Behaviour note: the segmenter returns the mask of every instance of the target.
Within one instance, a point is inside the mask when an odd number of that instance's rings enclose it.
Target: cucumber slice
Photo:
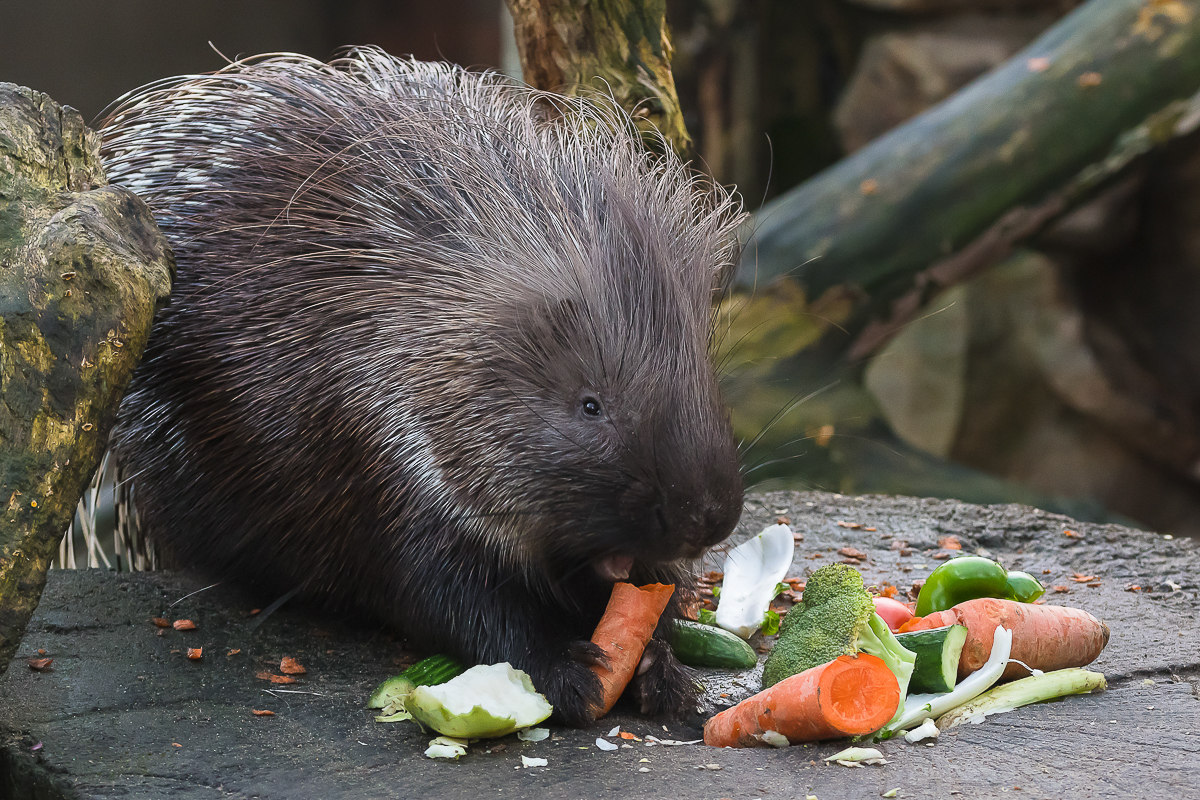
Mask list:
[[[952,625],[947,627],[894,634],[901,646],[917,654],[909,688],[909,693],[942,693],[952,691],[956,682],[960,657],[967,637],[967,627],[962,625]]]
[[[689,620],[676,620],[670,643],[673,651],[682,663],[689,666],[734,669],[749,669],[757,664],[757,657],[753,649],[742,639],[736,635],[716,626],[697,623]]]
[[[413,664],[398,675],[388,679],[378,686],[369,698],[367,708],[372,709],[384,708],[399,699],[407,697],[418,685],[438,685],[446,682],[464,672],[465,668],[450,656],[444,655],[435,655]]]

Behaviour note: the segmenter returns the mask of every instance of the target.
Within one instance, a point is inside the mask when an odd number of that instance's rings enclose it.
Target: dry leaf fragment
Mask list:
[[[879,594],[883,597],[890,598],[894,598],[898,593],[898,589],[895,585],[885,582],[880,588]]]
[[[962,550],[961,540],[955,535],[948,535],[938,540],[938,546],[944,549],[951,550]]]
[[[160,617],[152,618],[152,623],[159,628],[167,628],[171,627],[172,623],[168,620]]]
[[[1087,583],[1098,580],[1098,577],[1093,575],[1087,575],[1077,572],[1072,574],[1071,580],[1078,583]]]
[[[1069,538],[1074,538],[1079,539],[1083,538],[1081,534],[1073,530],[1064,530],[1063,535]]]
[[[53,662],[53,658],[31,658],[26,660],[30,668],[36,671],[40,671],[50,667]]]
[[[1052,590],[1055,593],[1069,593],[1071,589],[1067,586],[1063,585],[1055,585]]]
[[[191,620],[183,619],[181,620],[177,620],[171,625],[176,631],[193,630],[197,628],[197,625]]]
[[[295,683],[296,679],[293,677],[285,675],[275,675],[265,671],[256,673],[256,678],[269,681],[278,684],[288,684]]]
[[[1132,584],[1126,587],[1125,586],[1125,591],[1132,592],[1136,592],[1141,591],[1141,586],[1136,584]]]
[[[227,656],[233,656],[239,654],[241,651],[240,647],[235,649],[232,649],[228,651]]]
[[[294,675],[305,674],[307,670],[297,661],[293,657],[285,656],[281,659],[280,671],[289,675]]]
[[[173,742],[172,744],[171,742],[171,746],[179,748],[182,748],[182,744]]]
[[[874,527],[864,527],[863,530],[865,531],[872,532],[876,532],[878,528]]]
[[[938,552],[933,553],[930,557],[935,560],[945,560],[951,558],[951,553],[943,550]]]
[[[843,528],[852,529],[859,529],[863,526],[859,523],[855,523],[842,521],[837,521],[836,525]]]
[[[260,717],[275,716],[275,712],[270,710],[264,710],[252,709],[252,714]]]
[[[791,523],[790,517],[786,516],[778,516],[776,519],[776,524],[790,525]]]
[[[867,559],[868,555],[867,554],[852,547],[843,547],[838,550],[839,554],[846,558],[862,561]]]
[[[198,660],[202,659],[202,655],[203,647],[197,648],[187,648],[187,657],[192,660]]]
[[[46,650],[41,648],[40,648],[36,651],[39,655],[43,656],[46,654]]]

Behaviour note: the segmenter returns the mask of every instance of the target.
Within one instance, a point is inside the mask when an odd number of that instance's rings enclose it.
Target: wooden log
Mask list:
[[[673,50],[666,27],[666,0],[595,0],[586,4],[567,0],[506,0],[514,18],[516,38],[525,81],[536,88],[571,95],[608,93],[646,129],[658,129],[679,153],[685,153],[690,142],[682,117],[670,65]]]
[[[1194,0],[1147,3],[1142,0],[1092,0],[1059,22],[1004,66],[767,205],[755,217],[755,228],[737,277],[741,287],[762,286],[784,277],[796,282],[811,299],[840,286],[859,295],[870,315],[860,315],[859,330],[873,318],[885,320],[895,315],[891,302],[917,289],[923,299],[967,273],[953,262],[929,273],[930,264],[962,261],[994,263],[1012,244],[1027,238],[1082,200],[1103,182],[1086,177],[1092,173],[1118,174],[1106,161],[1140,130],[1159,144],[1195,126],[1177,104],[1200,90],[1200,3]],[[883,340],[876,336],[855,351],[859,357]],[[854,329],[846,347],[858,338]]]

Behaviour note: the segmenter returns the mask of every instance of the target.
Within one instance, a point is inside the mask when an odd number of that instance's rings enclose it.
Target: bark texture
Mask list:
[[[565,0],[506,0],[514,18],[517,43],[525,81],[536,88],[571,95],[608,93],[643,126],[659,130],[679,153],[685,153],[690,143],[680,109],[671,69],[672,47],[666,26],[666,0],[593,0],[587,4]]]
[[[85,127],[79,113],[31,89],[0,83],[0,414],[0,502],[4,503],[0,526],[0,671],[7,665],[40,598],[47,569],[90,476],[102,456],[120,398],[145,345],[155,311],[169,293],[174,261],[146,206],[133,193],[107,183],[98,155],[99,136]]]

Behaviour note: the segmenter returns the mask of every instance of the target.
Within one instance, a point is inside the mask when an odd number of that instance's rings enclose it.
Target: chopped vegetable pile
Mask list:
[[[1006,571],[997,561],[966,555],[939,566],[924,583],[917,601],[917,617],[899,601],[869,596],[859,571],[845,563],[817,569],[807,580],[801,600],[785,617],[777,642],[765,661],[762,678],[763,691],[710,719],[705,728],[705,742],[717,746],[781,746],[780,736],[790,743],[853,735],[886,738],[921,726],[920,738],[929,738],[930,724],[943,728],[1058,696],[1104,689],[1103,675],[1078,668],[1094,661],[1109,639],[1106,625],[1079,609],[1033,604],[1045,591],[1029,573]],[[994,683],[1015,678],[1025,679],[992,689]],[[925,694],[909,693],[910,683]]]
[[[858,570],[846,562],[820,567],[806,579],[784,577],[791,565],[795,540],[788,525],[773,525],[729,553],[714,626],[685,620],[673,622],[671,643],[681,661],[694,666],[745,670],[757,665],[756,651],[744,642],[773,618],[770,602],[781,590],[798,603],[787,612],[762,671],[762,691],[707,720],[703,742],[717,747],[787,746],[801,742],[846,737],[885,739],[904,733],[909,742],[936,739],[939,730],[1052,698],[1105,689],[1104,675],[1080,668],[1094,660],[1108,642],[1109,630],[1100,620],[1078,609],[1033,604],[1045,590],[1029,573],[1008,571],[991,559],[967,555],[947,561],[932,572],[917,596],[916,609],[889,597],[871,597]],[[414,719],[440,733],[425,754],[454,759],[465,754],[468,741],[521,731],[524,741],[540,741],[548,732],[530,727],[548,718],[554,710],[526,675],[506,663],[467,669],[446,656],[433,656],[383,683],[371,697],[368,707],[382,709],[378,722]],[[593,667],[603,686],[603,701],[592,712],[600,718],[615,704],[637,669],[675,586],[657,584],[641,587],[618,582],[592,641],[606,651],[607,663]],[[840,764],[883,763],[872,752],[853,750],[832,758]],[[598,738],[596,748],[614,751],[619,745]],[[526,766],[545,766],[545,759],[528,759]]]
[[[842,655],[870,654],[882,660],[895,677],[900,693],[898,713],[902,710],[916,655],[901,646],[875,610],[860,573],[848,565],[834,564],[820,568],[809,577],[801,603],[786,615],[780,631],[779,640],[767,659],[763,671],[763,686],[769,687],[787,677],[829,662]]]

